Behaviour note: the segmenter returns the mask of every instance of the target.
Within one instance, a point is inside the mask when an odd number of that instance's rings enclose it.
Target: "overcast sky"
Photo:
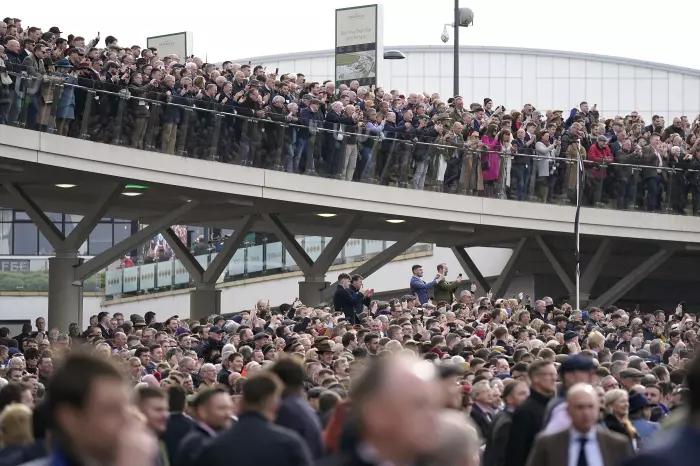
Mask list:
[[[122,45],[144,44],[147,36],[188,30],[193,33],[194,53],[211,61],[281,53],[328,49],[334,46],[334,8],[374,3],[370,1],[338,0],[279,0],[147,1],[123,0],[112,3],[61,4],[51,0],[37,0],[29,2],[5,2],[1,17],[10,15],[22,18],[25,26],[37,25],[45,30],[57,24],[64,32],[92,37],[99,30],[103,37],[114,34]],[[668,3],[648,0],[589,0],[575,3],[558,0],[461,0],[460,6],[472,8],[475,16],[475,26],[461,30],[461,44],[527,47],[595,53],[633,58],[700,69],[700,54],[695,52],[697,21],[700,5],[697,0],[680,0]],[[441,45],[440,36],[444,23],[451,21],[454,4],[453,0],[387,0],[382,3],[384,8],[384,45]]]

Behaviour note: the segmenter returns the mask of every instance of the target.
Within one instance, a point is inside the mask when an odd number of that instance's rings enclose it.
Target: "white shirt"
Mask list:
[[[597,430],[595,426],[587,433],[583,434],[572,428],[569,430],[570,436],[569,445],[568,466],[577,466],[581,445],[579,439],[583,437],[588,438],[584,445],[587,463],[588,466],[605,466],[599,444],[597,440]]]
[[[548,422],[543,432],[546,434],[550,434],[562,431],[571,428],[571,420],[567,410],[568,404],[567,402],[562,402],[555,406],[551,411]]]

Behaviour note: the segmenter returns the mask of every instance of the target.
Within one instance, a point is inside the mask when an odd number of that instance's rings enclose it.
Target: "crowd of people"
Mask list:
[[[376,300],[359,275],[340,274],[332,303],[315,307],[296,301],[273,307],[265,299],[240,312],[194,320],[174,316],[158,320],[153,312],[126,316],[104,312],[92,317],[86,330],[73,323],[69,329],[48,328],[42,317],[13,337],[8,328],[0,328],[0,465],[41,464],[143,466],[192,465],[438,465],[442,466],[643,465],[673,456],[675,465],[690,465],[700,432],[700,358],[694,358],[698,328],[697,316],[680,303],[674,310],[646,311],[591,307],[583,311],[545,297],[531,302],[528,296],[510,299],[474,295],[474,287],[460,276],[449,282],[447,265],[439,264],[429,282],[421,265],[412,266],[411,293],[386,302]]]
[[[638,112],[602,117],[596,106],[583,101],[569,111],[536,109],[531,103],[510,112],[487,97],[474,102],[459,95],[445,99],[434,93],[409,93],[351,82],[337,85],[334,81],[308,82],[303,74],[270,69],[250,63],[206,63],[198,57],[158,56],[158,49],[121,45],[114,36],[89,40],[72,34],[65,37],[58,26],[45,31],[35,26],[24,28],[21,19],[7,17],[0,25],[0,123],[16,124],[70,136],[221,161],[338,178],[474,195],[562,203],[573,202],[577,194],[577,159],[585,164],[579,187],[586,205],[696,213],[700,204],[700,120],[678,115],[668,127],[663,117],[655,114],[647,126]]]

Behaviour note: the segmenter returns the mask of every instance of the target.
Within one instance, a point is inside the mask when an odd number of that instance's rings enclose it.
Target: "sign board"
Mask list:
[[[0,259],[0,271],[7,272],[30,272],[30,260],[26,259]]]
[[[337,84],[344,83],[348,84],[355,79],[363,86],[377,85],[377,79],[383,55],[382,36],[382,13],[381,6],[376,4],[340,9],[336,9],[335,26],[335,79]]]
[[[155,47],[158,51],[158,56],[162,58],[168,55],[175,54],[179,56],[183,64],[185,60],[185,58],[192,55],[192,32],[180,32],[165,35],[153,36],[147,38],[147,47]]]

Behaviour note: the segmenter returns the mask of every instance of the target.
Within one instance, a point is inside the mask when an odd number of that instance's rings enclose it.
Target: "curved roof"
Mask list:
[[[587,53],[530,48],[487,46],[462,45],[459,52],[476,53],[488,53],[519,54],[545,56],[560,58],[589,60],[654,69],[662,71],[678,73],[700,77],[700,70],[696,69],[629,58]],[[334,53],[332,49],[279,54],[253,57],[249,57],[233,61],[245,61],[262,62],[276,60],[285,60],[326,57]],[[444,52],[453,50],[453,45],[407,45],[405,46],[385,46],[384,49],[398,49],[405,53],[415,53]]]

